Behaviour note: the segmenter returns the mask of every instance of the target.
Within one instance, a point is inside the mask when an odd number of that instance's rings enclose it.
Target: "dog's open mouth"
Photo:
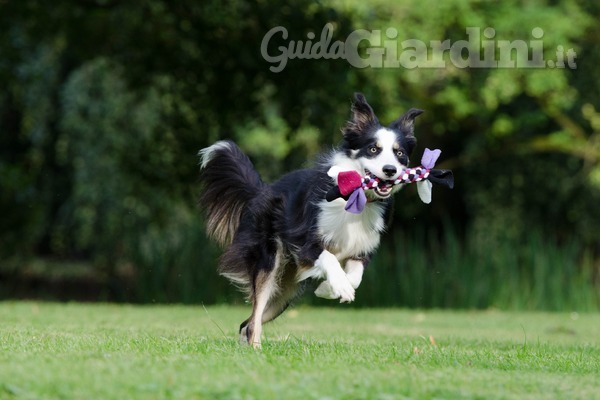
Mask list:
[[[388,180],[384,180],[378,177],[367,169],[365,169],[365,174],[367,177],[376,179],[377,183],[377,186],[373,188],[373,192],[380,198],[387,198],[392,194],[392,190],[394,185],[394,181]]]

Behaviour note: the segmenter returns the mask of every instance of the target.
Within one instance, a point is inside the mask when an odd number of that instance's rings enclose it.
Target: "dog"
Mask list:
[[[207,234],[225,248],[218,267],[221,274],[246,291],[252,306],[252,314],[239,326],[240,341],[260,348],[262,325],[278,317],[304,289],[307,281],[324,280],[315,293],[322,297],[352,302],[365,270],[378,246],[391,214],[393,194],[403,185],[384,185],[366,193],[368,201],[362,213],[353,215],[345,210],[345,200],[339,198],[328,203],[324,196],[337,183],[327,173],[333,167],[345,171],[355,170],[362,176],[375,176],[386,182],[395,180],[409,164],[409,157],[416,144],[414,133],[414,119],[424,111],[412,108],[388,126],[382,126],[363,94],[356,93],[351,109],[351,118],[342,129],[343,137],[340,145],[333,151],[322,155],[314,167],[290,172],[271,184],[264,183],[250,160],[234,142],[225,139],[199,151],[201,192],[200,205],[204,208]]]

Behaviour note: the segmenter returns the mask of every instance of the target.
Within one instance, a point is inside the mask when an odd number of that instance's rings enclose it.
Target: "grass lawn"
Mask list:
[[[295,308],[264,328],[263,350],[257,351],[237,344],[237,327],[249,312],[249,307],[138,306],[6,302],[0,304],[0,399],[414,399],[600,399],[600,316],[595,314],[431,311],[383,310],[357,310],[342,306],[331,308]]]

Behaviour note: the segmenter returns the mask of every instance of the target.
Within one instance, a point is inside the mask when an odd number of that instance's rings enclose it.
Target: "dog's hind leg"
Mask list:
[[[256,348],[260,348],[261,344],[262,323],[264,311],[267,305],[277,288],[273,271],[266,271],[262,270],[258,272],[252,294],[253,310],[251,316],[241,326],[240,331],[241,341],[246,342]]]
[[[265,309],[262,320],[263,324],[273,320],[283,313],[289,306],[304,290],[305,282],[298,283],[296,280],[297,271],[295,267],[290,265],[288,266],[284,266],[285,270],[283,271],[278,285],[280,290],[272,296]]]
[[[290,305],[304,290],[305,282],[298,283],[296,280],[296,268],[287,268],[281,275],[277,284],[277,290],[272,294],[263,311],[261,321],[263,325],[275,319],[285,311]],[[250,338],[252,331],[252,326],[248,332],[252,316],[240,324],[240,342],[247,344],[252,342]],[[254,324],[254,334],[256,334],[256,324]],[[285,268],[284,266],[279,268]]]
[[[278,250],[271,265],[267,268],[259,268],[252,282],[251,297],[253,308],[251,316],[240,325],[240,341],[250,344],[256,348],[260,348],[261,344],[262,323],[263,323],[265,311],[270,301],[279,292],[278,281],[278,277],[280,266],[280,251]]]

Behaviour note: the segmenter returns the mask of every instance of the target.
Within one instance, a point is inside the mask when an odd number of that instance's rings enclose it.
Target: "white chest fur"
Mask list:
[[[352,214],[344,209],[346,202],[340,198],[330,202],[324,201],[319,204],[321,210],[318,221],[318,231],[328,250],[335,255],[338,260],[343,260],[352,257],[357,257],[374,251],[380,243],[380,236],[385,227],[383,216],[384,212],[384,205],[378,202],[368,203],[361,214]]]

